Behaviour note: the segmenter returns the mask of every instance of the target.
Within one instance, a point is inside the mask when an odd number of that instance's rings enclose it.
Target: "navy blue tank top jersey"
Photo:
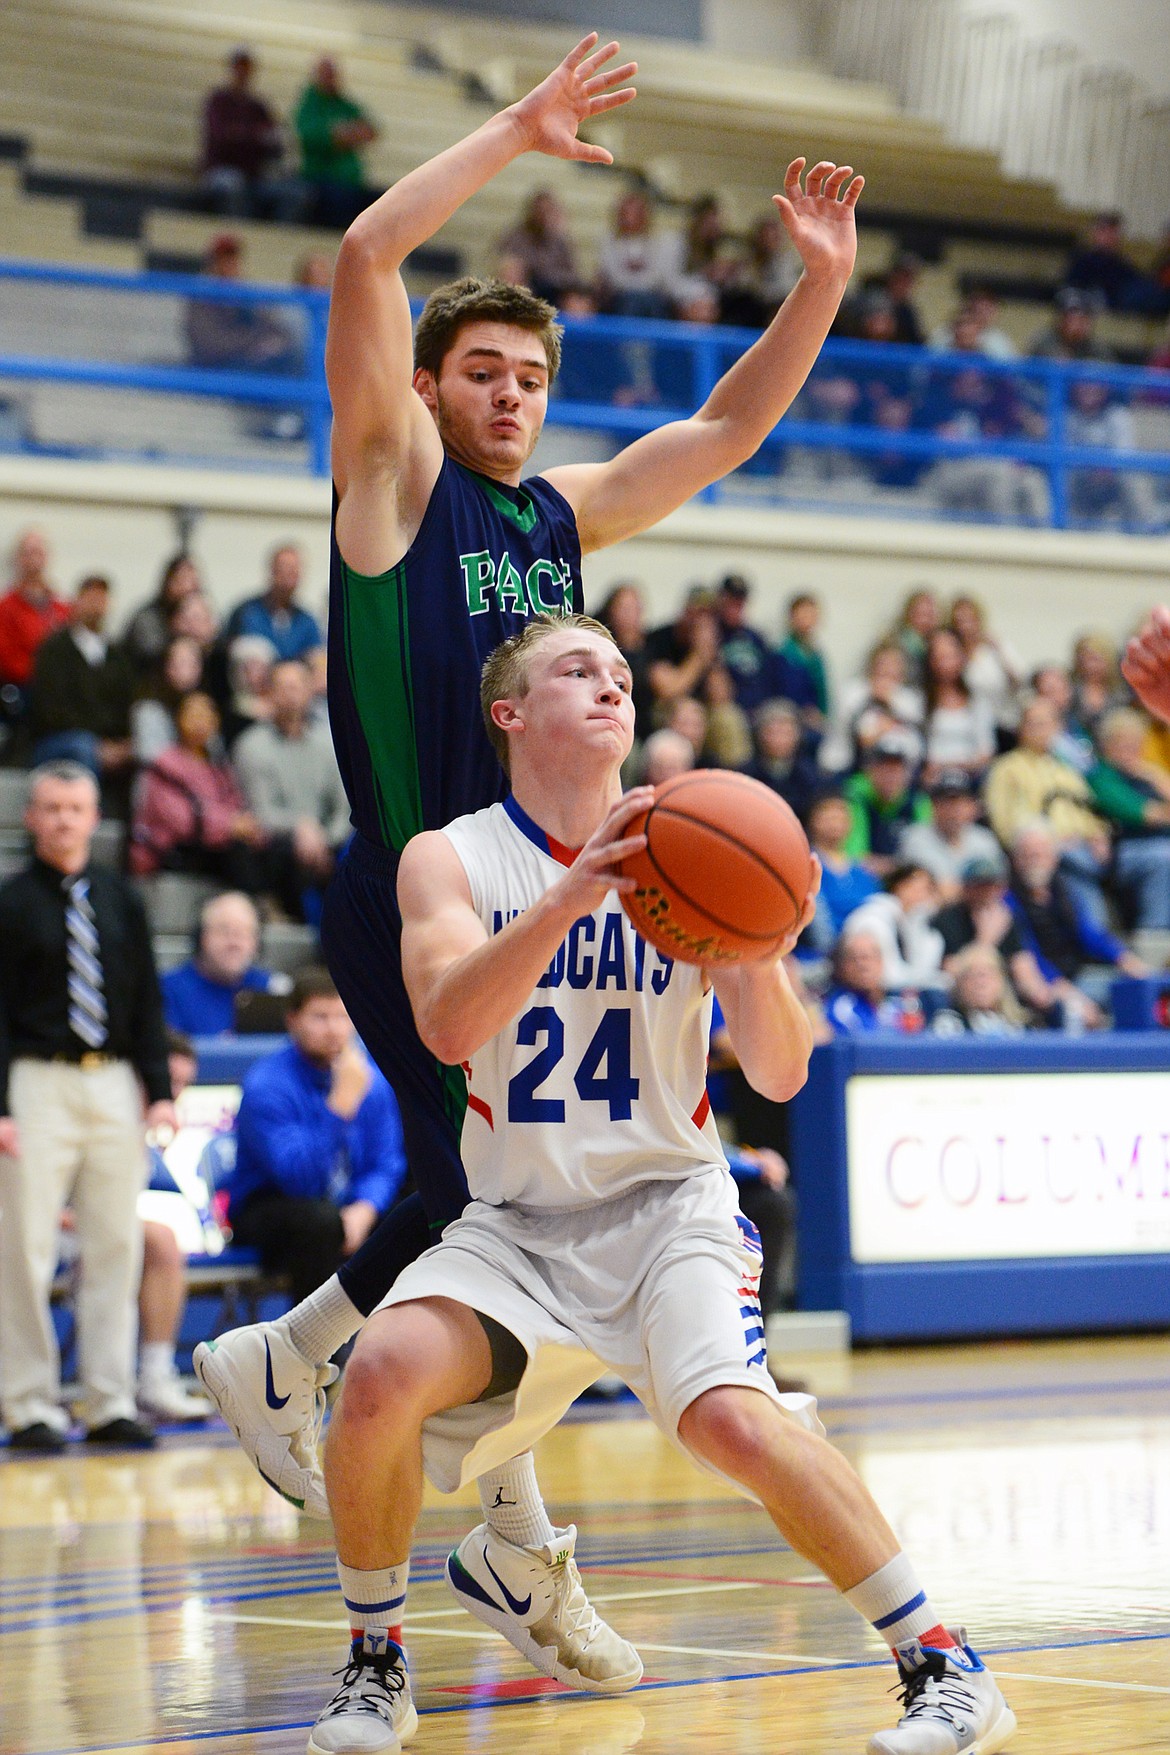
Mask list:
[[[538,476],[515,488],[493,482],[446,457],[415,540],[400,563],[377,578],[356,573],[342,558],[332,531],[328,653],[328,699],[332,733],[354,825],[363,836],[398,853],[415,833],[440,826],[504,798],[506,784],[482,721],[479,694],[482,665],[495,646],[518,632],[533,613],[563,614],[582,609],[579,539],[573,510],[555,488]]]

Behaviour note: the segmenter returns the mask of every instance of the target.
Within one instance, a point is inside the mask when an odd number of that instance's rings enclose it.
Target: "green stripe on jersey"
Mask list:
[[[346,666],[374,780],[381,830],[388,845],[399,850],[424,827],[411,670],[405,563],[380,576],[358,574],[339,556],[344,587],[344,630]]]

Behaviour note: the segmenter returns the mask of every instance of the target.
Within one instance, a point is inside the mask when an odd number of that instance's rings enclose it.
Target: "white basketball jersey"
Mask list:
[[[700,970],[661,955],[637,934],[612,890],[595,912],[576,921],[521,1013],[465,1063],[469,1094],[460,1147],[471,1193],[482,1202],[570,1208],[613,1196],[646,1181],[680,1179],[726,1163],[704,1088],[712,1003]],[[454,821],[444,829],[466,871],[475,910],[489,933],[498,933],[556,882],[573,855],[551,839],[510,799]]]

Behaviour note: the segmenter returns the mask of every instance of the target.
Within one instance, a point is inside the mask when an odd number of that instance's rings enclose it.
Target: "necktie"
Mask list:
[[[100,1049],[108,1039],[107,1013],[98,936],[93,909],[89,899],[89,882],[84,876],[65,882],[68,982],[68,1023],[74,1034],[92,1050]]]

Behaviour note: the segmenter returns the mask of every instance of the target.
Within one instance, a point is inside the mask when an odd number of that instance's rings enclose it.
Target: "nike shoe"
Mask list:
[[[262,1477],[284,1498],[310,1516],[327,1518],[329,1514],[317,1446],[325,1410],[325,1388],[338,1377],[336,1365],[313,1366],[297,1351],[278,1324],[262,1323],[233,1330],[196,1347],[193,1357],[194,1370],[207,1393]]]
[[[1018,1725],[994,1678],[967,1643],[966,1629],[951,1630],[958,1648],[939,1649],[922,1646],[916,1639],[898,1647],[895,1654],[902,1686],[903,1715],[895,1729],[876,1734],[868,1743],[869,1755],[992,1755],[1005,1748]]]
[[[556,1532],[555,1542],[535,1550],[511,1544],[482,1523],[451,1552],[446,1567],[448,1581],[462,1606],[505,1637],[539,1672],[572,1687],[611,1695],[635,1688],[644,1671],[635,1649],[598,1617],[587,1597],[573,1556],[577,1531],[574,1525]]]
[[[353,1640],[348,1664],[334,1675],[341,1676],[341,1686],[315,1723],[307,1745],[307,1755],[398,1755],[401,1744],[417,1730],[418,1718],[412,1700],[405,1654],[397,1644],[370,1632]]]

